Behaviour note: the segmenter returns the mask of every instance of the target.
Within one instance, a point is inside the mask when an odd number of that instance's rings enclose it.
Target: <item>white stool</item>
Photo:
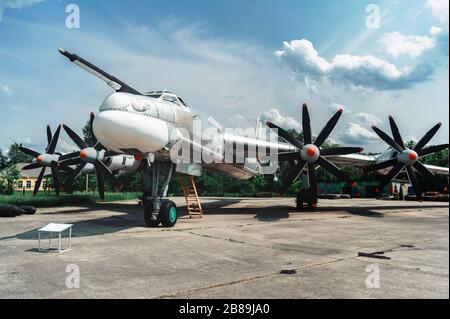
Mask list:
[[[62,251],[67,251],[71,249],[72,224],[63,224],[51,223],[38,230],[39,237],[38,244],[38,250],[41,251],[41,232],[45,232],[50,234],[49,241],[49,246],[48,250],[52,249],[51,248],[51,244],[52,238],[54,233],[58,234],[59,239],[58,244],[58,254]],[[68,249],[62,250],[61,249],[61,237],[62,233],[67,230],[69,230],[69,245]]]

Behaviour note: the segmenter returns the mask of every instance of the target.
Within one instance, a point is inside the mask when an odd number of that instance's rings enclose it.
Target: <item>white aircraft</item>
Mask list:
[[[354,184],[335,164],[353,165],[386,174],[386,168],[394,166],[381,181],[380,190],[385,186],[405,168],[417,195],[421,199],[422,191],[414,171],[418,171],[442,190],[443,186],[435,174],[448,175],[448,168],[424,165],[419,162],[419,158],[448,148],[448,144],[423,148],[437,132],[440,123],[427,133],[413,150],[406,148],[394,120],[390,117],[393,139],[374,126],[375,132],[391,147],[379,156],[368,156],[360,154],[364,149],[357,147],[345,147],[322,149],[322,145],[330,135],[344,110],[338,110],[314,140],[311,131],[308,107],[303,104],[302,119],[304,142],[269,121],[266,125],[276,132],[286,142],[270,141],[228,133],[214,120],[209,121],[217,130],[216,137],[206,143],[195,141],[194,121],[200,118],[183,98],[165,90],[153,91],[143,94],[125,83],[78,56],[63,49],[58,51],[72,62],[103,81],[115,91],[104,100],[96,117],[91,113],[91,130],[95,145],[89,146],[67,126],[63,125],[64,129],[81,150],[67,155],[55,155],[53,146],[48,148],[48,156],[26,149],[22,150],[38,159],[32,165],[33,169],[37,165],[65,168],[77,165],[71,174],[71,179],[82,173],[95,170],[101,197],[104,193],[104,180],[105,174],[115,185],[113,172],[135,170],[141,167],[144,171],[145,190],[143,197],[145,208],[145,221],[150,226],[162,225],[166,227],[173,227],[177,221],[176,204],[166,198],[169,183],[174,172],[197,176],[201,175],[203,169],[222,173],[240,179],[248,179],[258,174],[265,173],[267,167],[273,165],[269,154],[275,153],[278,161],[290,161],[295,163],[295,169],[289,173],[284,183],[286,189],[299,178],[303,177],[302,186],[308,189],[297,196],[297,205],[300,209],[305,203],[312,208],[318,204],[316,169],[320,166],[335,176],[339,180]],[[173,151],[180,144],[209,155],[214,161],[205,161],[202,156],[200,162],[192,162],[192,153],[185,157],[177,151],[178,161],[181,157],[184,162],[174,162]],[[227,153],[231,153],[232,161],[227,161]],[[166,177],[160,184],[161,172]]]

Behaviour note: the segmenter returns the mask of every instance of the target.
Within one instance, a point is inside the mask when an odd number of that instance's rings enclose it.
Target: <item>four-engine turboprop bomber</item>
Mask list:
[[[309,110],[305,103],[302,108],[303,142],[274,123],[267,122],[267,126],[286,142],[262,139],[259,135],[251,137],[228,133],[214,120],[210,119],[210,124],[215,128],[216,136],[206,142],[196,140],[195,124],[200,117],[183,98],[165,90],[153,91],[144,94],[80,57],[63,49],[58,51],[72,62],[103,81],[115,91],[104,100],[97,115],[91,114],[90,127],[94,141],[94,145],[87,145],[75,132],[63,124],[64,130],[81,150],[63,155],[53,155],[54,147],[50,145],[47,150],[50,167],[68,168],[71,180],[86,170],[95,171],[99,184],[99,190],[103,197],[105,175],[114,186],[114,166],[122,160],[132,159],[132,165],[127,170],[143,169],[145,188],[143,198],[145,206],[144,219],[149,226],[162,225],[166,227],[173,227],[177,221],[176,204],[166,198],[170,180],[175,172],[196,176],[200,176],[203,170],[215,171],[240,179],[248,179],[258,174],[275,173],[277,161],[289,161],[294,163],[294,169],[283,182],[285,190],[302,176],[302,187],[307,190],[297,195],[297,205],[300,209],[305,204],[312,209],[318,203],[316,169],[321,167],[340,180],[354,186],[354,182],[336,165],[353,165],[384,174],[387,167],[394,166],[383,179],[380,186],[384,186],[406,168],[417,197],[421,199],[422,191],[415,174],[416,170],[440,189],[444,188],[435,174],[448,175],[448,168],[423,165],[418,161],[419,157],[429,155],[447,148],[448,144],[424,148],[437,131],[438,125],[428,132],[413,150],[406,148],[394,120],[390,118],[393,139],[374,126],[374,130],[391,148],[377,157],[360,154],[363,148],[353,147],[322,148],[323,143],[328,139],[343,113],[341,108],[327,123],[315,139],[312,135]],[[214,160],[210,161],[201,156],[199,161],[193,161],[191,152],[188,156],[179,153],[180,145],[201,153],[208,153]],[[33,157],[42,156],[34,150]],[[276,154],[275,165],[273,161],[272,154]]]

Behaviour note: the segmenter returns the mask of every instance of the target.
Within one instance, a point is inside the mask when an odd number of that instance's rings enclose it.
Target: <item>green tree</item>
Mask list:
[[[7,156],[4,155],[2,149],[0,149],[0,170],[4,169],[7,165],[8,164],[8,160]]]
[[[82,130],[83,136],[84,141],[90,146],[94,146],[93,140],[94,142],[93,136],[91,132],[90,125],[90,120],[88,120],[84,126]]]
[[[28,163],[30,163],[33,159],[33,157],[26,154],[21,151],[20,151],[19,147],[23,145],[18,143],[13,143],[10,147],[8,154],[9,164]]]
[[[0,193],[5,195],[9,195],[13,194],[15,184],[20,177],[20,173],[16,165],[9,165],[9,166],[0,171]]]

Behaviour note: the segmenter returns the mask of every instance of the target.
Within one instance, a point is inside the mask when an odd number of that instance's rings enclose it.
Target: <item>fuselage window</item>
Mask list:
[[[122,163],[123,167],[126,163],[126,158],[124,155]]]

